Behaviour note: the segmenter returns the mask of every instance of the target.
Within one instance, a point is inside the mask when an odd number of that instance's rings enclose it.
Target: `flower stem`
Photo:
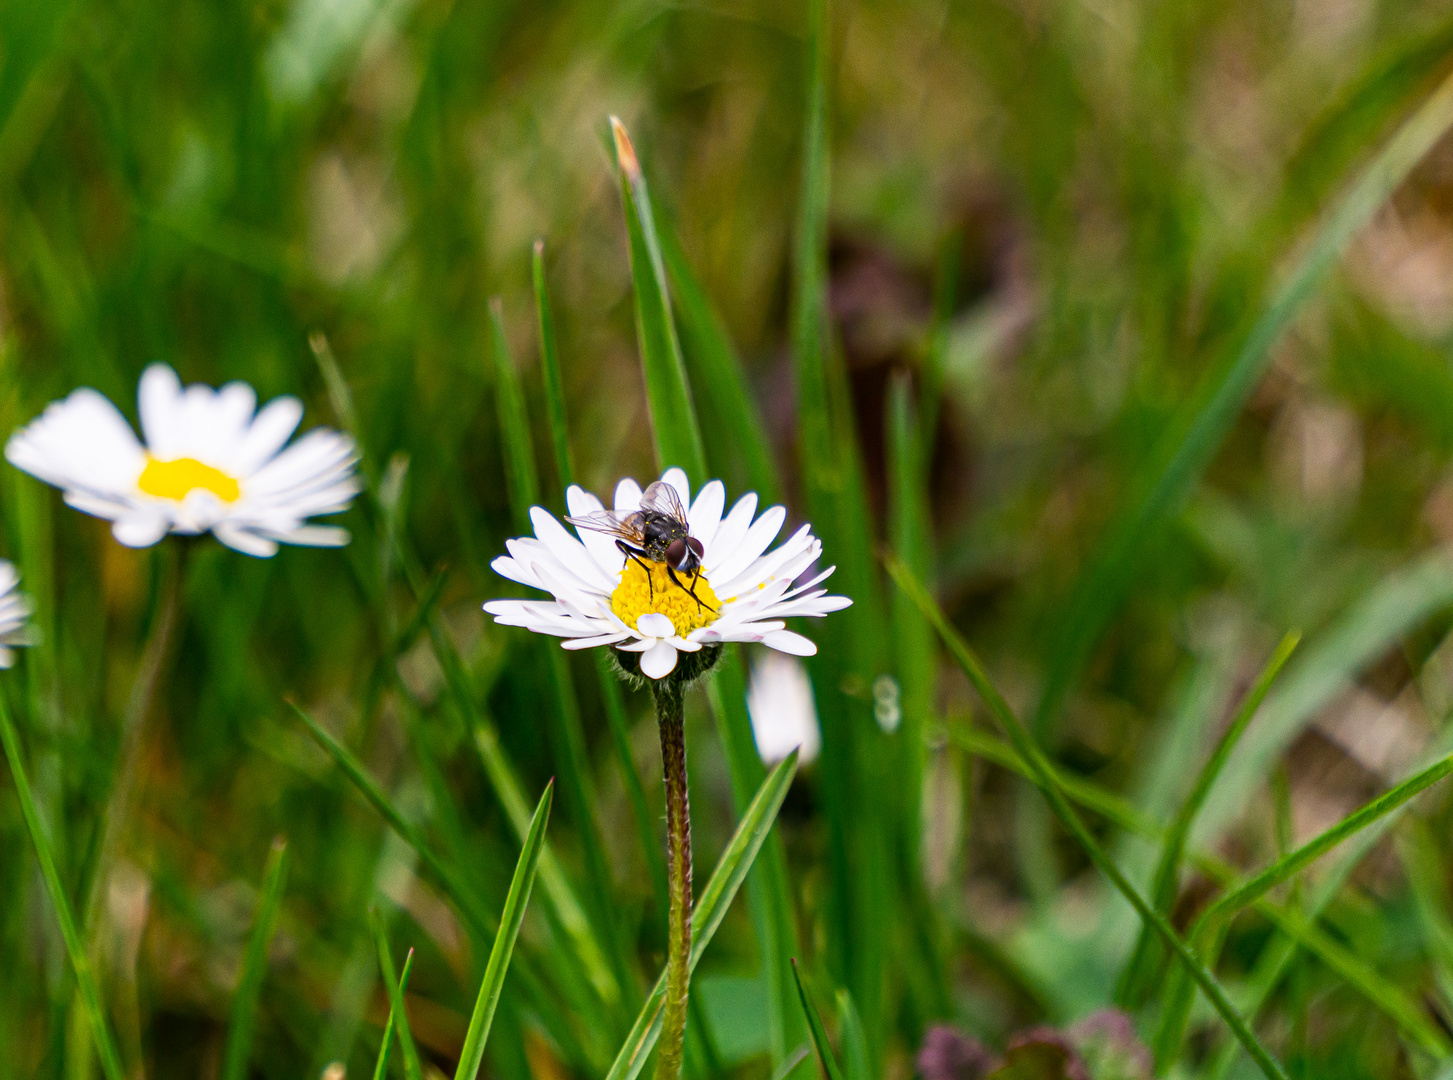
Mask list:
[[[681,1074],[690,971],[692,896],[691,840],[684,732],[683,685],[669,677],[653,684],[662,752],[667,814],[667,856],[669,887],[667,985],[655,1076],[656,1080],[676,1080]]]

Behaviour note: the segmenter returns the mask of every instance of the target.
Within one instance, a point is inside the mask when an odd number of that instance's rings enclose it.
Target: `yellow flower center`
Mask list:
[[[634,630],[640,616],[650,613],[659,613],[670,619],[679,635],[683,637],[717,619],[720,603],[704,574],[690,575],[678,571],[673,582],[665,562],[650,562],[650,575],[635,559],[627,559],[620,583],[612,594],[611,605],[615,614]],[[686,590],[694,588],[695,598]]]
[[[240,497],[240,487],[237,480],[221,471],[191,458],[181,458],[169,461],[162,461],[149,457],[138,482],[139,489],[149,495],[181,501],[192,491],[199,489],[209,491],[225,502],[234,502]]]

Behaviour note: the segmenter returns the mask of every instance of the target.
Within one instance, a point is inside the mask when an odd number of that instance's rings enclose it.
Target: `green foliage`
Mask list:
[[[1448,3],[917,4],[902,0],[696,5],[340,0],[125,5],[19,2],[0,6],[0,438],[80,386],[96,388],[136,421],[135,380],[147,363],[304,402],[302,429],[341,427],[362,449],[348,547],[250,559],[201,536],[138,553],[8,463],[0,483],[0,554],[19,566],[35,632],[0,682],[0,1080],[312,1076],[336,1061],[351,1074],[632,1077],[654,1050],[666,905],[658,752],[646,696],[620,683],[605,650],[584,657],[480,614],[483,601],[525,594],[490,563],[574,482],[600,496],[672,464],[811,523],[849,609],[789,626],[819,647],[806,661],[821,756],[772,768],[757,751],[765,649],[731,645],[685,707],[699,889],[685,1075],[692,1080],[802,1080],[823,1065],[851,1080],[907,1075],[934,1024],[973,1032],[1008,1078],[1072,1076],[1051,1035],[1114,1003],[1178,1077],[1446,1075],[1453,1002],[1449,765],[1453,744],[1452,231],[1443,162],[1453,110]],[[1092,1080],[1123,1080],[1112,1062],[1086,1057]],[[795,956],[827,1011],[805,1007]]]

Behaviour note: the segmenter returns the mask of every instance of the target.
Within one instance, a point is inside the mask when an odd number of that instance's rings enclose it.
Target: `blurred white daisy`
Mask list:
[[[803,766],[814,760],[819,753],[821,740],[811,682],[805,666],[794,656],[769,651],[757,657],[752,664],[747,694],[747,704],[756,744],[763,762],[770,765],[782,760],[795,749],[800,750],[799,761]]]
[[[27,620],[31,612],[30,601],[18,591],[19,576],[16,568],[8,561],[0,560],[0,668],[9,668],[15,661],[14,647],[32,644],[32,637]]]
[[[277,397],[258,412],[253,388],[236,381],[217,389],[198,384],[183,388],[173,369],[156,363],[144,371],[137,391],[144,446],[118,409],[95,389],[79,389],[48,407],[38,419],[11,435],[4,456],[17,467],[63,489],[65,501],[74,508],[112,521],[114,538],[129,547],[150,547],[170,532],[193,535],[210,531],[224,544],[252,556],[272,556],[280,543],[335,547],[349,541],[345,528],[307,524],[309,516],[344,511],[360,487],[353,469],[358,456],[352,439],[333,430],[315,429],[285,448],[304,412],[296,397]]]
[[[818,587],[833,571],[832,567],[796,584],[821,555],[821,543],[806,524],[772,552],[766,551],[786,521],[786,509],[777,505],[756,516],[757,496],[749,492],[724,516],[725,490],[720,481],[711,481],[691,501],[685,472],[674,467],[644,492],[633,479],[622,480],[615,491],[614,509],[607,512],[597,498],[574,485],[567,491],[567,504],[579,538],[540,506],[530,510],[535,536],[507,541],[508,554],[492,564],[503,577],[553,594],[554,600],[496,600],[484,607],[498,622],[564,638],[567,650],[606,645],[639,655],[640,672],[658,681],[676,669],[678,654],[729,641],[759,642],[782,652],[805,656],[817,652],[811,640],[784,628],[787,617],[823,616],[852,602]]]

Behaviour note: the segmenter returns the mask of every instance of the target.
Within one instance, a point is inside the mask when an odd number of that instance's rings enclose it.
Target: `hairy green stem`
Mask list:
[[[653,684],[662,753],[667,815],[667,858],[669,882],[669,908],[665,1003],[655,1076],[657,1080],[676,1080],[681,1075],[690,972],[692,894],[691,839],[684,731],[683,686],[670,676]]]

